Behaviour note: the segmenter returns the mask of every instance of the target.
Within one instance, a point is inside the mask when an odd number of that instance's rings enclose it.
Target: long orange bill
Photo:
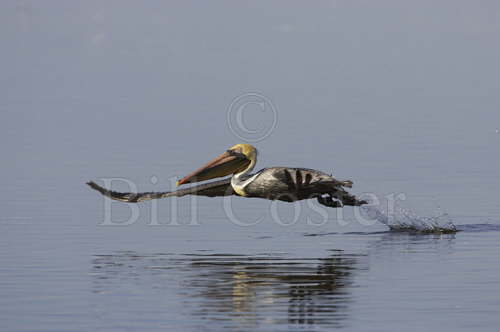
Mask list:
[[[236,171],[249,164],[250,161],[242,154],[234,153],[227,151],[222,154],[188,175],[176,182],[178,186],[183,184],[197,182],[206,180],[218,177],[223,177],[235,173]]]

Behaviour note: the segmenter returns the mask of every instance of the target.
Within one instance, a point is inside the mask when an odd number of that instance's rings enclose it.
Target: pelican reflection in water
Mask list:
[[[340,327],[349,314],[350,293],[349,288],[352,282],[354,271],[360,268],[358,262],[359,256],[343,255],[340,251],[327,258],[313,258],[247,257],[198,257],[192,261],[191,265],[203,274],[203,278],[193,278],[187,282],[201,297],[208,300],[199,310],[199,315],[215,315],[218,311],[237,318],[240,322],[257,324],[265,317],[277,324],[293,324],[322,325]],[[286,314],[275,314],[286,307]],[[266,311],[276,313],[266,315]]]
[[[107,197],[124,202],[139,202],[147,200],[163,198],[175,196],[179,197],[187,195],[199,195],[213,197],[234,195],[244,197],[251,197],[290,202],[312,198],[316,198],[320,204],[331,207],[341,207],[345,205],[359,206],[368,203],[348,193],[345,188],[352,188],[352,181],[339,181],[332,176],[320,171],[304,168],[276,167],[266,168],[251,174],[257,162],[257,149],[249,144],[236,144],[219,156],[177,182],[178,185],[197,182],[230,175],[232,176],[223,180],[197,185],[171,192],[122,193],[109,190],[100,186],[93,182],[86,183],[91,187]]]
[[[265,322],[278,325],[287,324],[299,325],[341,327],[350,314],[349,308],[351,300],[350,288],[355,272],[361,269],[360,255],[351,255],[335,250],[330,256],[323,258],[292,258],[281,255],[271,255],[255,256],[216,254],[198,255],[168,255],[164,254],[142,255],[132,252],[96,256],[93,261],[94,287],[95,293],[107,294],[128,288],[127,282],[133,289],[156,286],[156,290],[161,294],[161,285],[181,282],[182,287],[174,298],[163,298],[163,301],[177,301],[179,306],[188,310],[192,316],[204,320],[223,321],[223,327],[244,327],[249,328],[256,327]]]

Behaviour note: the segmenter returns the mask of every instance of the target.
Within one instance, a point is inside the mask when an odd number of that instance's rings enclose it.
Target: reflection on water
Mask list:
[[[367,292],[357,287],[375,286],[380,291],[368,290],[369,294],[378,294],[369,305],[372,311],[385,306],[391,307],[399,300],[407,309],[420,307],[407,299],[418,298],[425,303],[425,309],[443,306],[441,302],[434,302],[433,295],[453,286],[453,278],[461,278],[461,274],[447,273],[454,270],[456,260],[460,261],[464,248],[457,248],[457,237],[465,235],[467,231],[458,234],[412,234],[387,231],[371,233],[307,234],[306,239],[317,235],[319,242],[361,241],[365,250],[353,250],[365,254],[354,254],[339,250],[321,250],[325,257],[303,257],[285,253],[266,253],[250,255],[236,255],[208,250],[198,251],[193,254],[159,253],[145,254],[133,251],[120,251],[105,255],[95,255],[92,261],[92,296],[99,327],[103,330],[121,330],[123,326],[140,330],[145,326],[154,326],[158,330],[174,325],[181,330],[247,331],[308,330],[327,330],[332,328],[353,327],[358,321],[354,318],[361,308],[366,308],[366,302],[357,300],[359,292]],[[405,280],[398,284],[397,294],[385,278],[393,279],[401,274]],[[430,263],[438,273],[424,269]],[[414,276],[419,276],[419,280],[406,281]],[[368,276],[378,276],[368,281]],[[368,272],[368,261],[372,267]],[[444,261],[442,257],[452,257]],[[445,296],[453,296],[447,291]],[[405,293],[404,299],[398,296]]]
[[[167,288],[173,283],[182,306],[191,309],[189,313],[190,319],[200,319],[224,322],[221,327],[255,328],[261,324],[277,324],[339,327],[343,326],[349,314],[350,294],[354,274],[361,268],[360,255],[350,255],[338,250],[332,250],[329,256],[322,258],[292,258],[282,254],[267,254],[251,256],[223,254],[178,255],[162,254],[141,255],[134,252],[120,252],[110,255],[96,255],[93,261],[94,293],[111,292],[118,287],[126,287],[126,283],[142,287]]]
[[[287,306],[288,318],[288,323],[295,324],[318,324],[339,325],[348,313],[349,292],[347,288],[351,282],[356,263],[356,257],[343,255],[338,252],[328,258],[320,259],[297,259],[274,257],[226,257],[222,256],[196,257],[192,259],[193,278],[186,282],[187,286],[197,291],[195,296],[217,301],[207,302],[208,306],[202,309],[200,314],[204,314],[213,310],[232,314],[241,313],[246,317],[247,313],[254,313],[263,309],[276,310],[276,306]]]

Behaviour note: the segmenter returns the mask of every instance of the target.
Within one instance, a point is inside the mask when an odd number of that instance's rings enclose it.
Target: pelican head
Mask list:
[[[244,172],[250,172],[255,165],[257,156],[257,150],[251,144],[236,144],[228,149],[228,150],[198,169],[176,182],[178,186],[183,184],[203,181],[219,177],[223,177],[232,174],[236,174]]]

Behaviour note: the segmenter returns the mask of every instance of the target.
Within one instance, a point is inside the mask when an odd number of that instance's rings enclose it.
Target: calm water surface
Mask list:
[[[196,10],[188,4],[142,3],[81,2],[72,4],[5,1],[0,4],[2,52],[0,87],[0,142],[2,154],[0,208],[0,331],[328,331],[334,329],[354,331],[497,331],[500,324],[500,96],[498,5],[467,2],[453,10],[446,4],[416,2],[398,6],[393,3],[322,2],[315,7],[267,2],[266,7],[211,2]],[[168,190],[174,181],[239,141],[226,113],[234,98],[257,90],[274,103],[278,123],[268,136],[255,144],[260,151],[258,167],[283,165],[315,168],[355,182],[353,193],[373,193],[381,197],[404,193],[403,206],[424,217],[446,212],[461,232],[447,235],[421,235],[389,232],[380,222],[357,223],[352,209],[317,211],[317,203],[273,204],[264,200],[236,198],[230,201],[232,219],[222,198],[164,200],[140,204],[136,221],[129,225],[105,226],[104,199],[84,185],[85,181],[116,177],[132,181],[141,191]],[[267,127],[270,114],[251,107],[243,115],[247,130]],[[126,204],[112,203],[113,223],[124,223],[132,212]],[[113,188],[126,191],[127,186],[118,180]]]
[[[159,226],[138,225],[124,226],[98,226],[99,217],[92,221],[77,215],[68,218],[66,209],[53,209],[53,217],[35,216],[2,221],[1,288],[3,296],[0,300],[3,324],[11,331],[99,331],[174,330],[193,331],[206,330],[271,331],[344,329],[353,331],[363,329],[377,331],[405,329],[419,330],[440,328],[446,330],[490,330],[499,323],[499,268],[498,263],[500,231],[498,224],[465,224],[459,225],[463,232],[445,235],[417,235],[389,232],[381,225],[364,226],[360,225],[342,226],[332,223],[319,227],[299,222],[291,228],[273,224],[272,220],[247,228],[234,225],[222,218],[208,216],[199,225]],[[89,201],[96,202],[97,208],[85,203],[90,215],[98,215],[99,198],[89,194]],[[206,213],[213,199],[202,202],[202,213]]]

